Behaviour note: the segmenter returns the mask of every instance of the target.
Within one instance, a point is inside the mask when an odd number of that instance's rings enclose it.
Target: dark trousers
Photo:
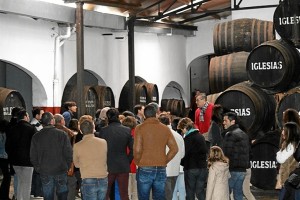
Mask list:
[[[41,182],[40,174],[38,173],[34,170],[33,172],[32,179],[31,194],[32,195],[34,195],[34,197],[43,197],[42,183]]]
[[[108,187],[107,192],[106,199],[109,199],[109,195],[112,189],[114,191],[113,183],[117,180],[119,188],[119,192],[121,200],[129,200],[128,191],[128,185],[129,177],[129,173],[109,173],[108,176]]]
[[[9,164],[8,159],[6,159],[0,158],[0,167],[3,175],[3,179],[0,188],[0,200],[8,200],[9,198],[9,192],[11,177],[9,170]]]
[[[172,200],[173,196],[174,189],[176,184],[176,181],[178,176],[170,176],[169,178],[168,176],[166,181],[165,188],[165,200]]]
[[[206,195],[205,191],[206,183],[208,175],[208,169],[204,168],[199,168],[197,169],[193,169],[185,170],[184,173],[185,182],[186,192],[186,200],[195,200],[195,196],[196,196],[198,200],[205,200],[205,195]]]

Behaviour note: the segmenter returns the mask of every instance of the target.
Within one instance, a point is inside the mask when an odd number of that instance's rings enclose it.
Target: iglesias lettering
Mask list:
[[[251,165],[251,168],[277,168],[277,162],[275,161],[250,161]]]
[[[251,115],[250,108],[240,108],[236,109],[229,109],[234,112],[239,116],[250,116]]]
[[[292,16],[290,17],[285,17],[279,18],[279,25],[284,25],[295,24],[299,24],[300,20],[300,16]]]
[[[279,62],[259,62],[251,63],[251,70],[273,70],[282,69],[282,61],[277,61]]]

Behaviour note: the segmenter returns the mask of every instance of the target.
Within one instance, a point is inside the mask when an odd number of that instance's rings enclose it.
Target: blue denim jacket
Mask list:
[[[6,152],[5,149],[6,136],[5,133],[1,132],[0,135],[0,158],[2,158],[7,159],[8,157]]]

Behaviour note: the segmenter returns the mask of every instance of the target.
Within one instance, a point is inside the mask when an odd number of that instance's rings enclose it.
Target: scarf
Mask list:
[[[190,134],[191,133],[195,131],[196,130],[198,130],[193,128],[191,129],[187,132],[184,134],[184,138]]]
[[[199,118],[201,122],[204,122],[204,115],[209,104],[208,102],[205,102],[204,106],[200,108],[200,117]]]

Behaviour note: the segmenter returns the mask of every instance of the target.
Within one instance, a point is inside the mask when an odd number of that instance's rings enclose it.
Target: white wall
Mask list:
[[[185,52],[186,38],[182,36],[158,36],[155,34],[145,33],[135,33],[135,75],[145,79],[147,82],[157,84],[161,99],[164,89],[169,82],[174,81],[180,84],[185,91],[188,91],[188,76],[185,67],[186,63],[185,58]],[[128,36],[127,32],[113,32],[113,36],[103,36],[102,33],[108,33],[108,30],[106,30],[95,28],[84,28],[84,42],[85,46],[84,50],[85,58],[84,57],[85,68],[90,70],[98,74],[103,79],[107,86],[111,87],[114,93],[117,107],[120,94],[123,87],[128,80],[129,76],[128,69]],[[75,35],[65,42],[64,49],[64,75],[65,73],[64,85],[66,84],[70,77],[76,73],[76,40]],[[115,37],[125,37],[121,40],[115,39]]]
[[[188,67],[191,62],[196,58],[200,56],[201,56],[214,53],[213,42],[213,35],[214,27],[216,24],[231,20],[231,16],[228,16],[226,19],[202,21],[195,24],[198,28],[198,30],[195,37],[189,37],[187,40],[187,49],[186,54],[187,60],[186,67]]]
[[[276,8],[277,7],[271,7],[269,8],[252,9],[244,10],[236,10],[232,12],[232,19],[247,18],[254,18],[264,20],[273,21],[273,15]],[[279,1],[280,0],[262,0],[264,1],[258,0],[243,0],[241,4],[240,3],[240,8],[247,7],[263,6],[272,5],[278,5]],[[232,1],[232,6],[234,5],[233,0]]]
[[[47,99],[41,99],[38,93],[33,93],[33,103],[35,106],[52,105],[53,100],[52,95],[53,71],[54,45],[54,37],[55,33],[51,28],[57,26],[57,24],[40,20],[36,20],[28,17],[24,17],[10,14],[4,14],[0,13],[0,25],[1,29],[0,34],[0,59],[11,62],[17,65],[25,68],[38,78],[44,85],[37,87],[43,87],[47,92]],[[35,80],[32,84],[36,84]],[[32,86],[36,88],[36,85]]]

